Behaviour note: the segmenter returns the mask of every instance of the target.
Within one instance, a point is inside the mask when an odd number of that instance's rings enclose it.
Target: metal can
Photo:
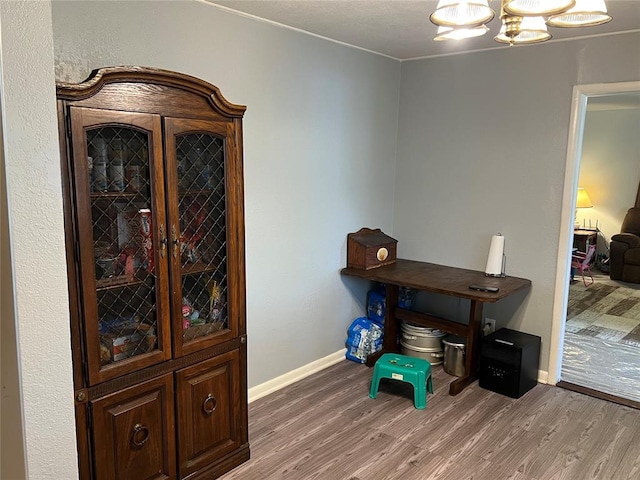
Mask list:
[[[123,164],[121,159],[114,159],[109,166],[109,177],[110,181],[109,188],[111,191],[115,191],[119,192],[124,191],[124,173]]]
[[[93,157],[89,156],[87,156],[87,162],[88,178],[91,192],[92,190],[93,192]]]
[[[143,255],[143,267],[149,272],[154,272],[154,253],[153,242],[152,219],[152,215],[150,209],[140,209],[138,212],[140,220],[140,226],[141,244]]]
[[[93,178],[92,191],[99,192],[103,192],[107,191],[108,180],[107,175],[107,161],[106,157],[99,156],[93,158]]]
[[[132,192],[140,192],[142,188],[142,182],[141,167],[138,165],[130,165],[126,167],[126,173],[128,190]]]
[[[121,139],[114,139],[112,143],[112,153],[109,164],[109,190],[120,192],[125,190],[125,184],[124,166],[125,160],[125,152],[123,143]]]

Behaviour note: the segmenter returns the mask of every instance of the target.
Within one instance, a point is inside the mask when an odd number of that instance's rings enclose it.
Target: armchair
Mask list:
[[[614,280],[620,280],[633,283],[640,283],[640,208],[632,208],[628,210],[621,227],[621,234],[612,235],[610,245],[610,278]]]

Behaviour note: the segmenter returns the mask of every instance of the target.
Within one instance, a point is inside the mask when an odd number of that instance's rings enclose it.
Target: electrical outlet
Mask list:
[[[494,332],[496,327],[496,320],[489,318],[485,318],[483,324],[483,326],[482,331],[485,336],[490,334]]]

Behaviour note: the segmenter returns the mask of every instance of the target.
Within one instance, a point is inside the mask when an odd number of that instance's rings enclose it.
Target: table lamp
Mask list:
[[[579,187],[577,190],[576,207],[576,211],[575,228],[579,228],[579,223],[577,219],[578,209],[585,208],[589,208],[593,207],[593,205],[586,190],[583,188]]]

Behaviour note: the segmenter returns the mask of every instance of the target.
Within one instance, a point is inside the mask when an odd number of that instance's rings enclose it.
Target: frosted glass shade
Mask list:
[[[547,21],[548,25],[556,27],[579,27],[600,25],[611,21],[612,17],[607,12],[607,8],[604,0],[576,0],[575,6],[566,12],[551,16]]]
[[[488,0],[472,0],[468,1],[452,0],[440,0],[435,11],[430,16],[431,22],[437,25],[453,27],[464,26],[470,27],[477,26],[487,23],[494,18],[495,13],[488,5]]]
[[[517,16],[545,16],[563,13],[564,12],[575,5],[576,0],[503,0],[503,8],[506,13]]]
[[[438,27],[437,34],[434,38],[435,41],[452,40],[461,40],[467,38],[477,37],[485,34],[490,29],[484,25],[473,27],[457,27],[459,28],[440,26]]]
[[[499,33],[494,39],[499,42],[513,45],[522,44],[529,44],[543,42],[550,39],[551,35],[549,34],[543,17],[523,17],[520,27],[520,31],[513,39],[506,35],[506,27],[503,19],[503,24]]]

